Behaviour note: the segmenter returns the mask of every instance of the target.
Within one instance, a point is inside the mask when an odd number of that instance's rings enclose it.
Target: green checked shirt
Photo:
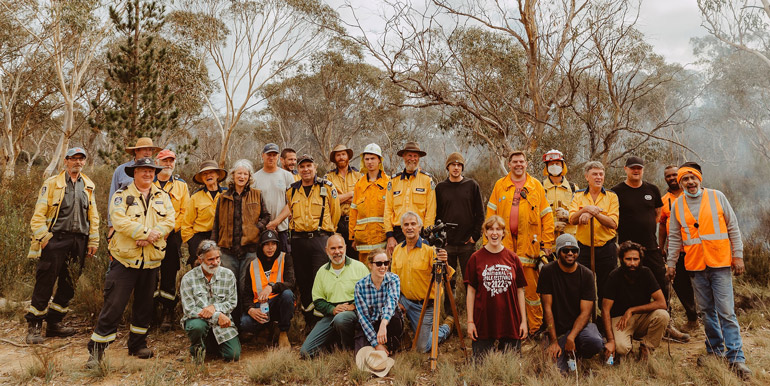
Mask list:
[[[232,320],[231,313],[237,303],[236,277],[229,269],[220,266],[217,272],[212,276],[210,281],[206,279],[200,266],[198,266],[186,273],[182,279],[180,286],[181,299],[184,313],[181,322],[183,329],[186,321],[192,319],[200,318],[198,315],[204,307],[214,304],[215,311],[211,318],[206,320],[213,330],[217,343],[221,344],[237,336],[238,332],[233,321],[230,327],[223,328],[218,325],[219,314],[223,313]]]

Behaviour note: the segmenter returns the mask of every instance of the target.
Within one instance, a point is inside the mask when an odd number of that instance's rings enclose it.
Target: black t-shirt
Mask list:
[[[629,308],[650,303],[653,293],[661,289],[660,288],[651,270],[645,266],[640,266],[637,279],[632,283],[624,276],[622,268],[616,268],[610,273],[605,285],[605,293],[604,298],[615,301],[614,302],[610,312],[612,318],[623,315]]]
[[[537,293],[553,295],[552,309],[557,337],[571,330],[574,323],[580,314],[580,300],[596,301],[593,275],[589,268],[576,263],[578,268],[572,273],[565,272],[559,267],[558,262],[554,261],[544,266],[540,273],[537,288]]]
[[[648,250],[658,250],[656,237],[657,223],[656,209],[663,206],[660,192],[657,186],[644,181],[639,188],[633,188],[622,182],[613,187],[612,191],[618,195],[619,204],[618,243],[630,240],[640,244]]]
[[[471,236],[475,240],[479,240],[481,236],[481,229],[485,214],[480,188],[477,182],[471,178],[465,177],[459,182],[452,182],[448,178],[438,184],[435,189],[437,205],[436,218],[445,223],[454,223],[459,225],[455,228],[447,230],[448,244],[453,245],[463,245]]]

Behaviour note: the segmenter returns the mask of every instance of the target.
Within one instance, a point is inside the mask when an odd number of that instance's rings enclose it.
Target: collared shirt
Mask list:
[[[368,176],[364,174],[355,185],[354,196],[352,201],[349,222],[349,233],[350,239],[356,241],[356,247],[359,252],[368,252],[379,247],[385,247],[386,236],[384,226],[384,209],[388,182],[391,178],[380,170],[375,181],[369,181]]]
[[[200,189],[193,193],[188,201],[184,219],[181,228],[181,235],[183,242],[187,242],[195,233],[206,232],[211,230],[213,226],[216,209],[216,200],[227,188],[222,187],[218,187],[216,198],[212,198],[210,193],[204,185]]]
[[[352,166],[348,166],[347,172],[344,177],[341,176],[336,168],[330,171],[326,174],[325,178],[334,184],[338,194],[343,194],[355,191],[356,182],[364,175]],[[341,211],[341,215],[345,216],[349,215],[351,204],[349,202],[340,205]]]
[[[399,276],[401,280],[401,292],[407,299],[415,301],[422,301],[428,293],[432,272],[433,259],[435,255],[433,247],[420,237],[417,242],[414,248],[408,251],[407,240],[397,245],[392,254],[392,272]],[[453,275],[455,271],[451,266],[447,264],[449,276]],[[435,299],[435,291],[430,292],[430,299]]]
[[[230,327],[223,328],[218,325],[219,314],[223,313],[232,320],[231,313],[237,303],[236,277],[229,269],[220,266],[216,273],[212,276],[210,281],[205,278],[202,268],[198,266],[186,273],[182,279],[180,286],[180,295],[183,308],[183,315],[181,322],[183,328],[187,320],[200,318],[198,315],[203,308],[214,305],[215,311],[211,318],[205,320],[212,328],[216,341],[220,344],[238,336],[238,331],[235,327],[233,322]]]
[[[128,176],[125,170],[126,167],[131,165],[135,162],[132,160],[118,166],[114,171],[110,187],[109,194],[109,201],[111,202],[113,194],[119,189],[128,185],[133,182],[133,177]],[[108,215],[108,226],[112,226],[111,220]]]
[[[172,176],[163,184],[156,177],[153,184],[169,194],[173,206],[176,214],[175,226],[174,230],[179,232],[185,217],[188,203],[190,199],[189,189],[187,183],[177,176]]]
[[[301,181],[295,182],[291,186],[286,192],[286,199],[291,211],[291,219],[288,227],[295,232],[311,232],[319,230],[330,232],[335,232],[341,215],[339,201],[336,189],[330,181],[316,177],[311,187],[309,194],[306,194]]]
[[[379,320],[390,320],[393,316],[395,312],[400,294],[400,280],[398,276],[391,272],[387,272],[378,290],[374,285],[370,274],[355,284],[355,303],[359,321],[367,339],[373,347],[377,347],[377,329],[380,326],[374,326],[372,323]]]
[[[562,208],[568,210],[574,196],[573,185],[569,183],[565,177],[563,177],[561,183],[557,185],[553,184],[549,177],[546,177],[543,181],[543,186],[545,190],[547,199],[553,211],[555,219],[556,221],[556,212],[558,208]],[[569,224],[569,220],[567,220],[567,224],[564,228],[564,233],[575,234],[577,226]],[[574,185],[574,189],[577,191],[577,185]]]
[[[88,219],[88,210],[89,202],[82,177],[78,176],[77,180],[73,182],[69,175],[65,175],[66,186],[58,216],[54,225],[50,232],[70,232],[88,235],[90,226]]]
[[[388,183],[384,210],[385,230],[388,237],[393,236],[394,226],[400,226],[400,218],[406,211],[412,211],[420,215],[423,221],[423,226],[428,227],[434,225],[436,214],[436,204],[435,185],[430,174],[418,168],[413,173],[401,172],[393,175]]]
[[[339,274],[335,273],[330,262],[321,267],[318,271],[313,284],[312,293],[313,302],[316,309],[324,315],[331,315],[334,308],[337,304],[352,302],[354,301],[354,289],[357,282],[369,274],[369,270],[364,264],[359,261],[346,257],[344,265]]]
[[[586,206],[593,205],[600,207],[603,213],[618,223],[619,215],[619,203],[617,195],[610,190],[602,188],[595,202],[592,198],[588,188],[575,192],[575,194],[569,208],[570,217]],[[606,227],[599,222],[595,220],[594,229],[594,246],[599,247],[614,238],[617,234],[616,230]],[[591,246],[590,229],[590,223],[583,225],[577,225],[576,239],[584,245]]]

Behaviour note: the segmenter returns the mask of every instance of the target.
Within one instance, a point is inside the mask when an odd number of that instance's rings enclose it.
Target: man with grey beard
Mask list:
[[[155,163],[163,168],[157,175],[153,184],[168,194],[170,198],[176,214],[174,230],[166,237],[167,244],[164,258],[161,264],[159,286],[154,295],[155,308],[162,304],[161,323],[161,330],[170,330],[174,324],[174,310],[177,299],[176,293],[176,276],[180,267],[182,239],[180,233],[182,221],[186,212],[187,204],[190,197],[187,183],[177,175],[173,175],[176,157],[174,152],[168,149],[164,149],[156,156]],[[157,319],[154,324],[158,323]]]

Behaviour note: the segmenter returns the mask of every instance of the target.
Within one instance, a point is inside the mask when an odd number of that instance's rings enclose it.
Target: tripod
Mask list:
[[[435,291],[434,307],[431,334],[432,338],[430,359],[431,371],[435,371],[437,367],[438,353],[438,333],[440,324],[439,321],[441,313],[442,298],[445,290],[449,297],[455,324],[463,353],[467,361],[467,352],[462,331],[460,327],[458,312],[450,283],[447,277],[447,264],[445,261],[435,260],[432,267],[432,275],[428,291],[424,299],[418,323],[415,329],[415,334],[412,349],[416,349],[420,331],[432,291]]]

